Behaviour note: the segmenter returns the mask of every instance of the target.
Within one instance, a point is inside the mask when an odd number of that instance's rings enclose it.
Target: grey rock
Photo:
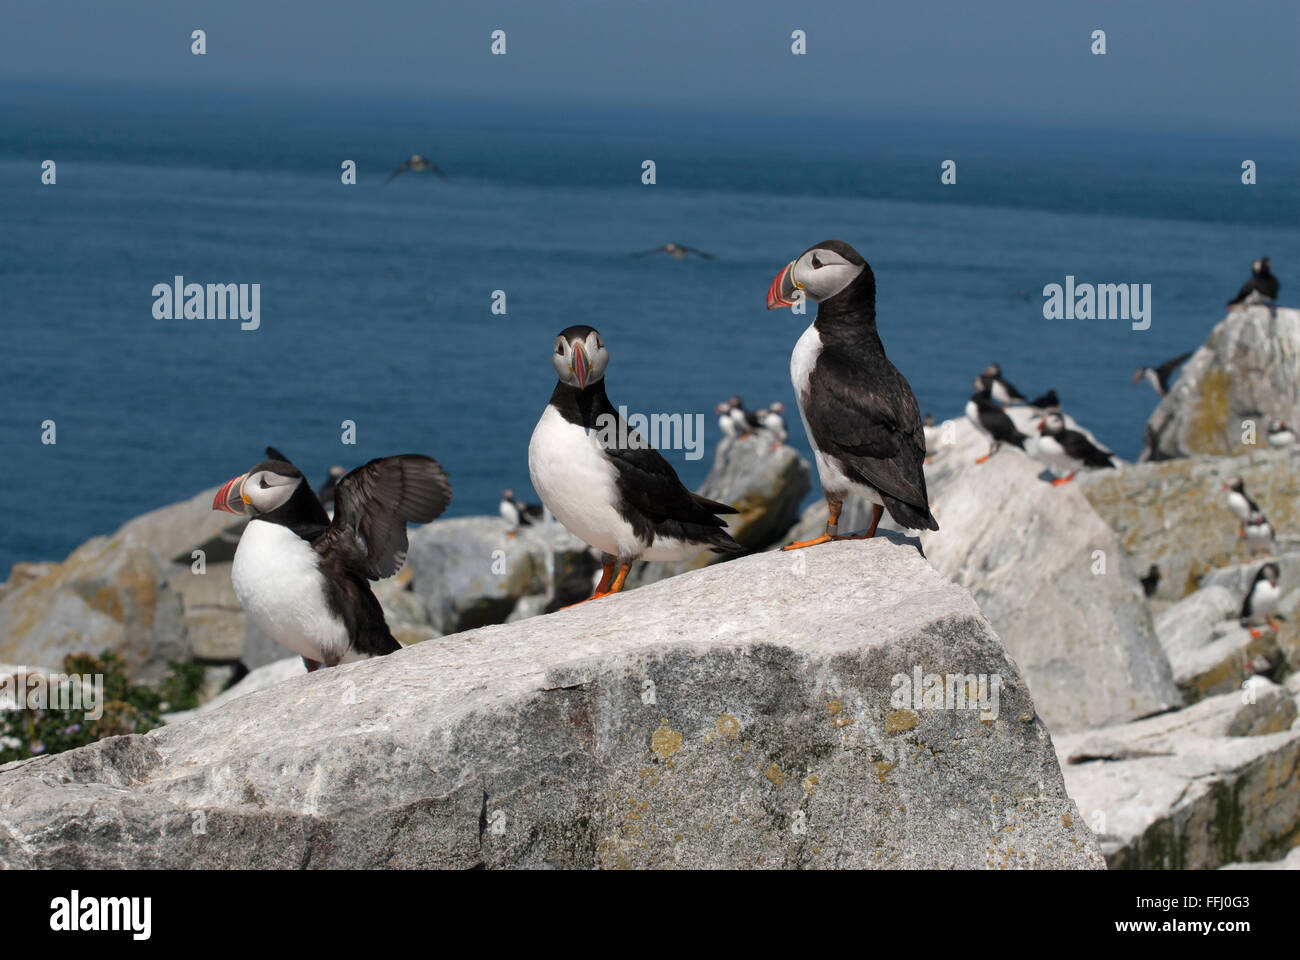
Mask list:
[[[974,461],[988,451],[988,442],[965,420],[954,422],[947,444],[926,468],[931,509],[941,529],[920,534],[923,550],[938,571],[968,589],[1027,677],[1040,713],[1054,734],[1100,727],[1144,716],[1182,704],[1169,662],[1157,639],[1140,583],[1115,534],[1091,506],[1076,481],[1055,488],[1044,478],[1042,465],[1016,448],[1003,447],[982,465]],[[1030,429],[1031,412],[1014,408],[1009,412],[1024,432]]]
[[[1155,595],[1160,601],[1174,602],[1198,589],[1212,570],[1248,560],[1248,550],[1239,537],[1239,522],[1228,508],[1222,482],[1237,474],[1277,531],[1279,551],[1295,550],[1293,539],[1300,535],[1300,448],[1289,451],[1258,450],[1240,457],[1196,457],[1135,465],[1119,470],[1097,472],[1077,481],[1096,511],[1117,532],[1134,568],[1145,572],[1151,564],[1158,564],[1162,575]]]
[[[1170,661],[1176,683],[1186,703],[1235,690],[1251,675],[1247,662],[1257,654],[1267,654],[1277,646],[1272,636],[1255,640],[1239,623],[1238,618],[1242,602],[1242,594],[1217,583],[1194,593],[1166,610],[1155,621],[1157,635]]]
[[[292,656],[253,669],[241,680],[209,701],[192,710],[171,712],[163,715],[163,720],[170,725],[209,713],[240,697],[266,689],[294,677],[307,675],[305,664],[299,656]]]
[[[444,637],[391,655],[286,680],[145,735],[113,738],[68,753],[0,766],[0,865],[7,867],[873,867],[1102,867],[1095,841],[1065,791],[1053,747],[1018,670],[967,593],[942,578],[911,547],[885,539],[832,545],[803,555],[759,554],[544,617]],[[900,683],[915,670],[1001,678],[996,711],[900,702]]]
[[[463,517],[437,520],[412,532],[407,559],[413,593],[424,603],[428,621],[440,635],[505,622],[523,595],[547,592],[546,553],[554,550],[554,577],[557,584],[582,563],[587,546],[555,522],[521,527],[516,537],[508,537],[505,522],[494,517]]]
[[[1140,461],[1158,460],[1202,454],[1234,456],[1242,453],[1243,420],[1253,421],[1261,444],[1272,418],[1300,424],[1300,309],[1256,307],[1231,312],[1214,327],[1206,341],[1185,364],[1179,377],[1148,419]]]
[[[1300,870],[1300,845],[1290,851],[1286,856],[1278,860],[1228,864],[1218,869],[1225,870]]]
[[[1269,860],[1282,855],[1300,840],[1300,730],[1293,725],[1294,711],[1281,705],[1281,699],[1295,699],[1289,689],[1282,698],[1266,681],[1254,680],[1251,689],[1210,697],[1182,710],[1094,732],[1055,737],[1068,792],[1096,832],[1111,869],[1210,869],[1241,861]],[[1265,707],[1257,708],[1245,701],[1252,695]]]

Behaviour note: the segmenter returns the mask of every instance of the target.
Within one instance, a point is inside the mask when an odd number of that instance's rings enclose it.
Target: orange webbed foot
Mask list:
[[[785,551],[799,549],[823,543],[829,542],[833,539],[827,534],[823,534],[810,540],[794,542],[782,548]]]

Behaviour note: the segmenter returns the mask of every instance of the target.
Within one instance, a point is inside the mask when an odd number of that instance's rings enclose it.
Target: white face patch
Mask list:
[[[601,336],[597,331],[592,330],[580,344],[571,343],[562,336],[557,336],[552,356],[553,365],[561,381],[571,386],[578,387],[589,385],[602,379],[609,360],[609,354]],[[586,368],[585,383],[580,385],[576,369],[575,357],[579,351],[580,346],[583,357],[582,362]]]
[[[268,470],[262,470],[248,476],[242,485],[242,493],[257,514],[268,513],[283,505],[292,495],[301,481],[302,477],[287,477]]]
[[[791,278],[795,286],[809,299],[818,302],[831,298],[843,290],[859,276],[866,265],[851,263],[834,251],[822,248],[816,248],[805,253],[795,261],[791,271]]]

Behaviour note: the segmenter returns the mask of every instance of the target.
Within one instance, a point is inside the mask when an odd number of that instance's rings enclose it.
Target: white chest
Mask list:
[[[250,623],[264,635],[299,655],[323,662],[334,662],[349,648],[349,640],[344,624],[330,613],[325,597],[323,576],[318,566],[318,556],[308,543],[284,526],[254,519],[247,526],[240,540],[232,567],[232,585]]]
[[[596,434],[568,421],[553,407],[548,404],[531,436],[528,455],[530,478],[539,496],[558,521],[580,539],[604,553],[625,558],[640,556],[645,546],[618,512],[619,495],[615,469],[603,452]]]
[[[1238,518],[1244,522],[1249,520],[1251,513],[1251,508],[1249,502],[1241,493],[1234,491],[1229,492],[1227,499],[1228,505],[1230,509]]]

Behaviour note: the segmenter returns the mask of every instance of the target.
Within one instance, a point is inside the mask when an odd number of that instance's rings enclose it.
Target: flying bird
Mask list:
[[[1242,286],[1234,298],[1228,302],[1229,309],[1263,303],[1270,303],[1276,300],[1280,285],[1278,280],[1271,272],[1271,258],[1265,257],[1252,262],[1252,277]]]
[[[732,539],[719,515],[737,512],[733,507],[704,498],[684,487],[671,465],[623,420],[607,396],[604,376],[611,356],[600,333],[588,325],[574,325],[558,333],[550,359],[560,378],[533,432],[527,453],[531,480],[544,505],[573,534],[602,553],[603,574],[591,599],[622,591],[632,563],[638,560],[663,561],[687,558],[705,550],[740,554],[746,549]]]
[[[1042,418],[1039,425],[1040,436],[1034,450],[1034,456],[1056,471],[1067,474],[1052,481],[1054,487],[1070,482],[1080,469],[1090,468],[1097,469],[1114,467],[1111,454],[1094,444],[1081,432],[1067,428],[1061,414],[1049,413]]]
[[[976,459],[975,464],[984,464],[998,449],[1005,442],[1024,451],[1026,436],[1019,431],[1002,406],[992,399],[992,378],[982,374],[973,383],[974,392],[966,405],[965,414],[978,431],[990,438],[991,443],[988,453]]]
[[[885,509],[896,522],[906,529],[937,530],[939,525],[930,512],[923,465],[927,449],[918,405],[910,384],[888,359],[876,328],[875,277],[867,261],[845,241],[829,240],[806,249],[777,274],[767,292],[767,309],[789,307],[806,298],[819,304],[816,318],[798,339],[791,357],[791,377],[806,433],[813,448],[823,492],[829,511],[825,533],[812,539],[788,544],[784,549],[797,549],[835,540],[872,538]],[[845,497],[856,495],[873,504],[873,519],[865,535],[840,535],[837,524]]]
[[[1175,357],[1154,368],[1145,366],[1138,367],[1132,378],[1133,385],[1145,380],[1162,398],[1168,391],[1169,381],[1174,371],[1193,355],[1193,352],[1186,352]]]
[[[447,175],[433,163],[422,155],[414,154],[387,178],[386,183],[390,182],[401,174],[407,171],[419,173],[431,171],[444,180],[448,179]]]
[[[699,256],[703,259],[715,259],[713,254],[676,243],[670,242],[662,246],[644,251],[633,253],[632,256],[639,258],[661,253],[665,253],[673,259],[685,259],[691,255]]]
[[[386,655],[400,648],[367,581],[394,576],[404,564],[407,548],[406,523],[429,522],[442,513],[451,499],[451,486],[436,460],[418,454],[375,459],[345,475],[335,487],[335,514],[331,520],[300,470],[283,459],[269,459],[226,482],[215,496],[212,509],[250,517],[241,537],[232,566],[232,585],[250,623],[267,637],[301,656],[309,671],[337,665],[347,656]]]

